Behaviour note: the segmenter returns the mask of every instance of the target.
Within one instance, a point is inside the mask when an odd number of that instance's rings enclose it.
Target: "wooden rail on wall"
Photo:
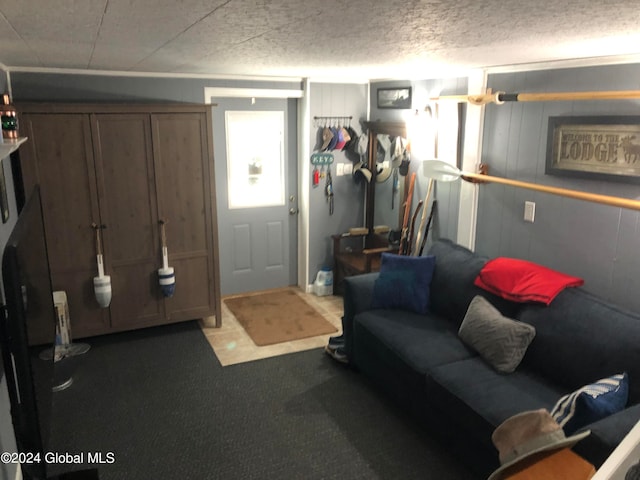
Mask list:
[[[509,94],[504,92],[489,93],[474,95],[458,95],[431,97],[430,100],[435,101],[454,101],[460,103],[467,102],[474,105],[485,105],[490,103],[494,103],[500,105],[506,102],[527,102],[550,101],[602,100],[611,100],[640,99],[640,90],[632,90],[628,91],[600,91],[578,92],[533,93],[513,93]]]
[[[489,182],[497,183],[557,195],[611,206],[636,210],[640,211],[640,201],[631,199],[610,196],[579,191],[568,189],[537,184],[482,174],[464,172],[461,178],[475,180],[479,183]]]
[[[488,167],[485,163],[480,165],[480,173],[464,172],[458,169],[454,166],[440,160],[429,160],[423,162],[424,175],[430,178],[441,181],[453,181],[460,178],[471,183],[495,183],[547,193],[570,198],[593,202],[615,207],[631,209],[640,211],[640,201],[632,199],[596,194],[563,188],[544,185],[505,178],[487,175]]]

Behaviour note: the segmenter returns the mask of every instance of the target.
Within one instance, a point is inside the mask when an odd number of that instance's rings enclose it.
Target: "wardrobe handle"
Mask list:
[[[166,250],[166,238],[165,225],[168,223],[166,219],[160,219],[159,218],[158,223],[160,225],[161,241],[161,246],[164,253]]]
[[[94,222],[91,224],[91,228],[94,230],[96,237],[96,245],[97,253],[98,255],[102,255],[102,243],[101,239],[100,230],[106,229],[106,225],[105,224],[99,225]]]

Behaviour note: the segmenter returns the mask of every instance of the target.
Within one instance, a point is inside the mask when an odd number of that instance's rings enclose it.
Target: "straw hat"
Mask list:
[[[506,420],[496,428],[492,436],[492,440],[499,453],[501,466],[491,474],[488,480],[496,480],[501,478],[504,470],[537,453],[573,446],[577,442],[590,434],[588,430],[566,438],[563,430],[546,409],[539,409],[518,414]]]

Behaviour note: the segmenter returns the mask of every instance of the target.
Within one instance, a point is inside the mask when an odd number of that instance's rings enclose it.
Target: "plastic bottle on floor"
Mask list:
[[[313,287],[314,293],[318,296],[325,296],[333,294],[333,273],[330,267],[323,267],[317,274]]]

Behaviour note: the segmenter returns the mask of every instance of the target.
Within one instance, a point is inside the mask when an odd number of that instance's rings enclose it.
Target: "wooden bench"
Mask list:
[[[374,233],[370,235],[367,228],[355,228],[346,233],[333,235],[333,254],[334,266],[333,271],[334,295],[343,295],[343,281],[345,277],[379,271],[382,253],[394,251],[384,235]]]

